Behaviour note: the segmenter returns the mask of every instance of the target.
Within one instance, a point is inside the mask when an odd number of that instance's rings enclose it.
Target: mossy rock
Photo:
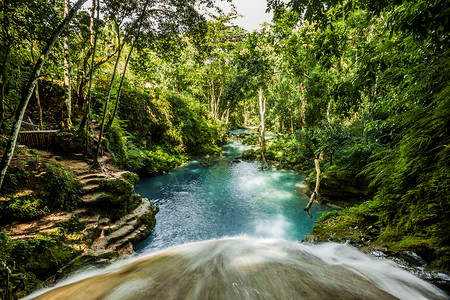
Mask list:
[[[84,255],[80,256],[73,260],[71,264],[67,265],[65,269],[64,270],[64,274],[69,274],[82,268],[84,268],[88,266],[96,266],[100,265],[101,266],[107,264],[112,261],[118,258],[118,253],[115,251],[107,251],[109,252],[105,252],[98,255]]]
[[[27,259],[27,269],[35,274],[39,279],[44,280],[57,272],[61,268],[67,264],[81,253],[81,251],[72,248],[63,244],[57,244],[47,249],[41,253],[35,253]]]
[[[95,199],[95,200],[92,204],[92,208],[99,211],[104,216],[110,217],[113,221],[134,210],[141,202],[141,197],[134,192],[134,187],[139,178],[136,174],[129,172],[123,172],[120,177],[102,180],[99,185],[99,187],[104,193]]]
[[[276,155],[274,151],[270,150],[267,150],[264,154],[264,155],[267,161],[268,160],[274,160],[276,159]]]
[[[369,180],[352,171],[342,170],[332,168],[321,174],[321,182],[319,192],[319,201],[336,205],[344,208],[353,206],[361,203],[369,199],[373,196],[372,192],[369,188]],[[310,191],[314,190],[315,184],[315,173],[311,173],[311,174],[306,181]]]
[[[140,227],[141,229],[140,233],[133,238],[133,239],[129,241],[134,244],[139,242],[143,240],[149,236],[156,223],[156,218],[155,216],[158,210],[154,208],[149,212],[141,216],[137,219],[136,227]]]
[[[257,159],[258,155],[258,153],[253,149],[247,149],[249,150],[245,150],[242,154],[242,159]]]
[[[259,136],[257,135],[253,135],[246,137],[242,142],[243,145],[258,145],[259,143]]]
[[[85,152],[86,148],[86,136],[78,134],[74,132],[61,132],[56,134],[54,138],[54,149],[56,153],[66,154],[69,153],[81,153]],[[95,148],[95,143],[92,138],[88,138],[88,156],[92,156],[93,152]]]

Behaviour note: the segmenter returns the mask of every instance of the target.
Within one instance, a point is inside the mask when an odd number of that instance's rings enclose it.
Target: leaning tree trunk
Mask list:
[[[40,130],[43,130],[43,116],[41,103],[40,99],[39,88],[39,80],[36,81],[35,89],[35,93],[36,103],[38,107],[39,113],[39,126]],[[30,41],[31,48],[30,49],[31,56],[33,63],[36,63],[35,58],[33,45],[33,41]]]
[[[39,126],[40,130],[43,130],[43,116],[42,107],[40,99],[39,88],[39,81],[36,81],[35,92],[36,102],[38,107],[39,113]]]
[[[89,124],[88,119],[90,111],[90,102],[92,87],[92,83],[94,67],[95,58],[98,33],[99,10],[99,6],[96,7],[96,3],[99,1],[93,0],[92,4],[93,10],[97,9],[97,25],[93,31],[94,33],[93,40],[91,36],[92,48],[91,61],[89,73],[89,77],[88,92],[86,98],[83,105],[84,105],[85,111],[79,127],[78,132],[81,133],[85,128],[86,138],[86,156],[88,151],[88,140]]]
[[[103,134],[107,110],[110,99],[115,77],[119,63],[121,55],[121,50],[120,31],[121,30],[117,29],[118,37],[118,46],[119,48],[118,53],[114,67],[113,73],[110,84],[106,101],[104,107],[103,115],[100,132],[99,135],[99,140],[97,146],[96,153],[94,159],[94,164],[98,164],[98,158],[100,150],[101,143],[101,139]]]
[[[115,117],[117,113],[118,107],[119,104],[121,91],[129,62],[130,59],[134,48],[140,35],[142,25],[146,11],[149,1],[150,0],[146,0],[146,1],[143,8],[142,14],[141,14],[139,23],[136,36],[131,47],[128,55],[126,61],[124,68],[122,77],[119,86],[116,99],[115,107],[112,115],[108,122],[108,126],[111,127],[113,123]],[[101,135],[99,138],[99,144],[101,140]]]
[[[15,118],[15,122],[13,126],[12,131],[1,162],[0,165],[0,189],[4,179],[15,150],[18,134],[20,129],[24,114],[34,90],[42,68],[53,48],[61,33],[65,30],[76,13],[87,0],[78,0],[67,16],[59,26],[54,31],[44,50],[42,52],[31,74],[24,91],[20,102],[17,108]]]
[[[69,44],[69,40],[68,36],[64,36],[64,79],[66,91],[65,99],[63,108],[62,117],[62,125],[63,129],[70,130],[72,125],[71,119],[72,117],[72,99],[70,73],[70,63]],[[64,0],[64,17],[68,16],[69,10],[69,0]]]
[[[321,172],[320,167],[320,163],[323,159],[323,152],[320,153],[320,154],[315,157],[315,163],[316,177],[316,181],[315,188],[306,207],[304,209],[309,215],[312,219],[312,215],[310,211],[310,208],[315,200],[316,200],[319,192],[320,184],[320,176]]]

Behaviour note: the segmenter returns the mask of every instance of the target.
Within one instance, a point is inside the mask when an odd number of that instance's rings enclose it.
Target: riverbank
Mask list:
[[[334,156],[336,163],[332,165],[328,160],[321,163],[321,183],[319,191],[318,203],[335,207],[342,210],[326,213],[316,221],[313,229],[307,237],[304,242],[319,243],[330,241],[349,244],[369,254],[392,259],[415,274],[440,286],[448,292],[450,279],[449,274],[449,249],[445,237],[448,231],[437,231],[432,229],[442,225],[439,221],[440,217],[436,215],[423,215],[416,206],[410,207],[411,212],[405,211],[400,215],[392,216],[384,220],[386,213],[380,194],[376,200],[377,186],[371,186],[368,175],[361,172],[365,167],[351,157],[366,153],[357,147],[355,151]],[[299,152],[297,148],[287,136],[267,141],[267,151],[265,157],[272,157],[272,164],[280,168],[296,169],[307,175],[302,183],[297,189],[298,193],[309,197],[314,189],[316,176],[312,159]],[[244,159],[262,159],[257,143],[257,138],[248,135],[244,137],[252,149],[246,150],[243,154]],[[396,228],[392,221],[394,217],[410,221],[408,230],[402,235],[397,233],[405,229],[400,226]],[[410,219],[413,213],[416,219]],[[418,224],[413,227],[414,222]]]
[[[140,197],[133,191],[139,177],[133,173],[117,169],[111,163],[108,154],[101,159],[99,168],[93,169],[89,163],[80,156],[70,155],[63,157],[44,151],[38,151],[22,148],[12,163],[9,179],[13,177],[18,180],[15,184],[15,191],[11,189],[1,197],[2,212],[10,212],[9,217],[3,214],[1,219],[1,253],[0,258],[3,264],[2,273],[3,283],[0,287],[2,299],[22,297],[37,287],[50,285],[72,272],[88,265],[102,265],[133,254],[133,245],[145,238],[149,235],[156,222],[155,215],[158,210],[148,199]],[[50,175],[49,166],[56,170],[50,192],[55,194],[61,191],[66,207],[57,208],[46,205],[38,198],[48,192],[39,179]],[[76,186],[82,193],[71,193],[67,186]],[[73,205],[67,205],[70,200]],[[19,206],[15,211],[13,206]]]

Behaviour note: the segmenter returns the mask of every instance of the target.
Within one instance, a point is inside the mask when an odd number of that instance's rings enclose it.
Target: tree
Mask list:
[[[48,29],[52,26],[56,27],[60,19],[54,7],[46,1],[37,2],[12,1],[8,0],[1,3],[0,18],[0,109],[0,125],[5,125],[4,127],[9,128],[10,124],[5,124],[2,122],[13,118],[21,96],[21,89],[25,82],[35,63],[34,51],[44,46],[40,44],[42,40],[48,40],[51,34]]]
[[[40,74],[41,70],[53,48],[57,40],[64,30],[66,29],[76,13],[87,0],[78,0],[75,4],[61,24],[55,29],[45,48],[42,52],[30,76],[27,84],[24,89],[22,98],[16,112],[14,125],[0,165],[0,189],[4,179],[15,149],[18,135],[24,114],[35,87]]]
[[[120,97],[121,90],[130,58],[134,48],[139,38],[140,33],[149,0],[146,1],[144,5],[139,19],[139,23],[136,36],[130,49],[130,52],[125,63],[124,72],[119,86],[115,109],[111,118],[109,122],[111,127],[113,122],[117,109]],[[103,115],[97,148],[96,153],[94,157],[94,163],[98,163],[98,158],[100,150],[102,137],[103,134],[106,117],[109,102],[112,88],[118,64],[120,58],[121,50],[119,50],[112,77],[106,101],[104,107]],[[119,29],[117,29],[118,35],[120,37]],[[119,40],[119,48],[120,46],[120,38]]]
[[[274,52],[271,44],[267,42],[266,37],[260,36],[255,32],[248,35],[246,40],[237,51],[235,57],[235,62],[237,66],[238,74],[235,78],[232,89],[237,85],[241,91],[245,91],[239,96],[242,100],[243,97],[258,97],[258,102],[260,125],[260,139],[261,153],[263,157],[266,150],[265,139],[266,109],[266,103],[265,90],[268,89],[270,82],[275,72],[275,61]]]
[[[66,91],[65,101],[64,103],[62,120],[63,128],[70,129],[72,125],[71,119],[72,115],[72,102],[71,81],[71,77],[70,73],[71,69],[70,65],[69,42],[69,38],[66,34],[64,37],[64,79]],[[64,0],[64,18],[68,16],[69,10],[69,0]]]

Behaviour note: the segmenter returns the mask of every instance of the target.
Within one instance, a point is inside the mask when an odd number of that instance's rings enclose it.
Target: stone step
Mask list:
[[[84,191],[85,195],[90,194],[91,194],[100,190],[100,188],[98,184],[96,183],[91,183],[83,186],[82,189]]]
[[[104,179],[108,178],[108,175],[101,173],[90,173],[90,172],[82,175],[78,175],[78,177],[82,182],[86,180],[93,179]]]
[[[107,196],[108,195],[101,191],[95,191],[97,192],[87,193],[82,196],[81,200],[85,203],[92,203],[97,201]]]
[[[119,250],[126,245],[130,243],[133,244],[136,240],[141,240],[143,235],[147,232],[145,225],[141,225],[136,227],[133,231],[129,233],[122,238],[111,243],[107,246],[107,249],[115,250]]]
[[[105,249],[111,248],[109,247],[114,244],[118,241],[124,239],[133,232],[137,229],[137,220],[135,220],[113,232],[109,234],[105,240]]]
[[[81,182],[81,183],[85,185],[94,183],[99,184],[101,181],[107,179],[105,178],[89,178],[80,180]]]
[[[108,249],[115,250],[121,248],[124,244],[137,239],[138,234],[141,234],[145,229],[145,225],[138,225],[138,218],[148,212],[150,207],[150,202],[147,198],[143,198],[140,206],[133,211],[128,214],[109,226],[103,228],[103,233],[100,239],[94,243],[93,247],[96,249]],[[110,233],[104,234],[105,231]]]

